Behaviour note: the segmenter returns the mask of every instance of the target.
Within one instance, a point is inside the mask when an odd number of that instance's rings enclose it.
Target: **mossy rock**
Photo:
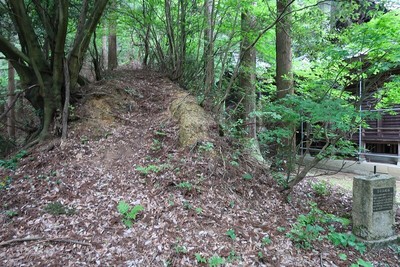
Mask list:
[[[179,124],[179,139],[180,145],[184,147],[189,146],[193,146],[199,142],[206,141],[213,141],[209,133],[215,123],[212,117],[201,107],[197,103],[196,99],[192,96],[184,92],[180,92],[175,95],[176,99],[171,103],[170,108],[173,117],[177,119]]]

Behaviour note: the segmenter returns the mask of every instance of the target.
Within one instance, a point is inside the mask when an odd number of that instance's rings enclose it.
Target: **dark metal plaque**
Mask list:
[[[394,189],[393,187],[390,187],[386,188],[377,188],[373,189],[373,212],[392,210],[393,210],[394,196]]]

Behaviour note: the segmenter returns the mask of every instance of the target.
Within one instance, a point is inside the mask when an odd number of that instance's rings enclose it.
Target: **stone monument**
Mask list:
[[[353,182],[353,205],[352,209],[353,227],[353,234],[366,244],[372,246],[372,247],[384,245],[388,243],[396,242],[397,238],[395,231],[395,226],[396,204],[395,198],[396,194],[396,178],[386,175],[372,174],[366,176],[354,177]]]

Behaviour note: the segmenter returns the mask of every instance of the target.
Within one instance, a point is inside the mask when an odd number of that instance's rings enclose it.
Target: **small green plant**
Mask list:
[[[272,241],[268,235],[267,235],[263,237],[261,241],[264,246],[267,245],[271,244],[272,242]]]
[[[199,264],[206,263],[207,263],[207,259],[203,257],[200,253],[195,253],[196,262]]]
[[[69,208],[62,204],[61,202],[57,201],[56,202],[52,202],[47,204],[44,209],[47,213],[54,215],[71,215],[75,214],[75,209],[73,208]]]
[[[208,260],[209,267],[216,267],[220,266],[225,263],[225,259],[224,258],[217,255],[213,255],[215,256],[210,257]]]
[[[203,210],[203,209],[199,207],[195,209],[195,210],[198,215],[202,214]]]
[[[285,227],[279,226],[278,228],[277,226],[277,231],[279,232],[283,232],[287,229]]]
[[[9,218],[10,218],[14,217],[18,215],[18,212],[13,210],[7,210],[3,213]]]
[[[237,253],[233,250],[231,250],[227,258],[227,262],[232,263],[236,261],[239,261],[240,260],[240,256],[236,254]]]
[[[237,162],[239,161],[233,160],[232,160],[229,162],[231,166],[236,167],[240,166],[241,165]]]
[[[297,219],[297,221],[287,235],[290,239],[296,243],[296,246],[305,249],[309,249],[313,248],[313,242],[322,240],[328,238],[334,245],[351,246],[353,247],[361,253],[365,252],[365,246],[361,243],[356,241],[355,237],[350,234],[337,233],[333,225],[336,223],[346,226],[351,222],[347,219],[338,217],[324,212],[317,208],[317,203],[310,203],[311,208],[309,213],[305,215],[301,214]]]
[[[151,173],[158,173],[166,169],[172,168],[171,167],[171,165],[167,164],[163,164],[159,165],[149,164],[151,165],[143,166],[138,166],[134,169],[137,171],[141,174],[145,176],[146,176]]]
[[[214,144],[211,142],[206,141],[208,142],[203,142],[199,145],[198,150],[201,152],[209,152],[213,150],[214,148]]]
[[[8,189],[12,181],[12,178],[10,176],[7,176],[3,177],[0,181],[0,191],[3,190],[4,190]]]
[[[173,206],[175,204],[174,199],[172,194],[170,194],[168,198],[168,204],[169,206]]]
[[[328,235],[327,237],[335,246],[339,246],[339,245],[344,247],[351,246],[362,254],[366,251],[366,247],[364,243],[360,242],[358,242],[356,238],[353,234],[343,233],[339,233],[332,230]]]
[[[186,254],[187,252],[187,248],[185,246],[181,245],[176,245],[175,248],[175,252],[178,254]]]
[[[2,167],[6,169],[14,170],[17,168],[18,164],[19,161],[29,153],[25,150],[21,150],[15,155],[11,158],[7,160],[0,160],[0,167]]]
[[[158,130],[154,131],[154,134],[157,136],[161,137],[165,137],[167,134],[162,130]]]
[[[183,201],[183,205],[184,209],[191,210],[193,208],[192,204],[188,201]]]
[[[325,196],[329,195],[330,191],[329,190],[329,184],[325,181],[317,181],[319,182],[315,182],[311,183],[311,187],[315,193],[316,195],[321,196]]]
[[[249,173],[244,173],[246,174],[242,174],[244,175],[242,176],[244,180],[250,180],[254,177]]]
[[[153,139],[152,145],[151,146],[151,150],[154,151],[158,151],[162,149],[163,145],[161,141],[157,139]]]
[[[90,139],[86,136],[82,136],[80,139],[81,144],[86,144],[89,140]]]
[[[288,182],[287,175],[285,173],[281,172],[273,172],[272,175],[273,179],[277,182],[277,184],[283,187],[283,188],[287,188],[288,186]]]
[[[117,209],[119,213],[123,216],[122,222],[125,223],[123,224],[129,228],[131,228],[133,225],[133,221],[136,220],[136,215],[137,217],[138,213],[144,210],[144,207],[141,205],[136,205],[132,207],[127,203],[124,201],[120,201],[118,204]]]
[[[226,233],[228,236],[229,237],[233,240],[237,239],[236,238],[236,235],[234,229],[229,229],[229,231],[228,229]]]
[[[177,187],[177,188],[189,190],[190,191],[193,187],[193,186],[190,182],[184,181],[185,182],[181,182],[175,186]]]
[[[369,262],[365,261],[362,259],[358,259],[356,263],[351,264],[350,267],[360,267],[358,266],[365,267],[373,267],[373,264]]]
[[[347,260],[347,255],[343,253],[339,253],[341,254],[338,254],[339,259],[343,260]]]

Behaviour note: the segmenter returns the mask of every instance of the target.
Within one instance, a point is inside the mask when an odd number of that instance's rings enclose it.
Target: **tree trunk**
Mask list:
[[[255,18],[248,13],[247,11],[242,12],[241,27],[242,34],[241,53],[240,57],[241,61],[241,68],[239,74],[239,86],[243,89],[244,93],[244,122],[246,127],[247,137],[251,138],[256,139],[256,117],[251,113],[254,113],[256,109],[256,85],[256,50],[254,46],[250,47],[251,41],[249,36],[251,32],[255,27],[256,23]]]
[[[276,25],[276,76],[277,96],[278,100],[284,98],[288,95],[294,93],[292,65],[292,42],[290,34],[291,34],[291,18],[290,16],[292,0],[277,0],[277,8],[278,16],[283,17]],[[272,167],[284,168],[289,174],[293,167],[296,153],[295,134],[295,130],[293,127],[291,136],[282,139],[282,142],[275,153],[277,154],[272,165]]]
[[[252,33],[256,27],[256,18],[247,10],[242,10],[241,19],[241,28],[242,36],[240,56],[240,61],[241,61],[239,73],[239,85],[244,94],[244,113],[243,115],[244,125],[246,132],[246,141],[245,146],[249,151],[252,159],[256,160],[260,164],[264,165],[264,160],[260,152],[256,129],[256,117],[254,113],[256,110],[256,50],[254,46],[252,46]]]
[[[109,32],[108,37],[108,70],[112,70],[116,69],[118,65],[117,52],[117,23],[116,10],[115,12],[116,6],[116,2],[117,1],[113,0],[111,4],[112,11],[111,12],[110,18],[108,21]]]
[[[7,108],[11,108],[10,109],[7,115],[7,129],[8,135],[10,139],[15,140],[15,108],[11,106],[14,101],[15,95],[15,71],[10,61],[8,61],[8,93]]]
[[[293,82],[292,61],[292,42],[290,34],[291,34],[291,19],[288,13],[291,11],[291,7],[287,5],[291,2],[288,0],[277,0],[277,9],[278,15],[285,11],[286,14],[276,26],[276,75],[277,95],[278,99],[284,98],[288,94],[293,94],[294,92]]]
[[[108,67],[108,58],[107,41],[108,38],[107,33],[107,28],[105,24],[103,26],[102,44],[102,66],[104,70]]]
[[[215,77],[214,66],[214,14],[215,0],[205,0],[205,6],[204,4],[205,13],[206,27],[204,31],[204,52],[205,66],[204,73],[205,71],[204,92],[204,97],[207,104],[208,98],[213,89]]]
[[[65,55],[65,42],[67,31],[68,19],[68,0],[59,0],[57,5],[46,6],[43,2],[35,0],[32,3],[37,10],[43,10],[43,14],[48,13],[49,17],[39,14],[39,22],[31,19],[26,9],[25,1],[21,0],[7,0],[7,5],[3,5],[4,9],[7,11],[13,22],[18,35],[19,45],[15,46],[0,34],[0,50],[11,63],[17,72],[21,80],[22,87],[26,90],[26,97],[41,116],[41,124],[40,139],[45,139],[49,134],[50,126],[54,119],[54,115],[56,111],[61,111],[61,92],[63,84],[63,62]],[[83,5],[76,35],[72,48],[68,56],[68,62],[70,71],[71,85],[72,89],[76,84],[78,79],[83,57],[88,48],[90,38],[103,12],[108,0],[100,0],[96,1],[90,14],[87,7],[88,1],[84,0]],[[49,57],[44,53],[45,49],[39,40],[41,40],[34,31],[35,27],[42,27],[45,31],[45,37],[49,45],[51,56]],[[48,18],[56,18],[52,22],[55,27],[46,27]]]

